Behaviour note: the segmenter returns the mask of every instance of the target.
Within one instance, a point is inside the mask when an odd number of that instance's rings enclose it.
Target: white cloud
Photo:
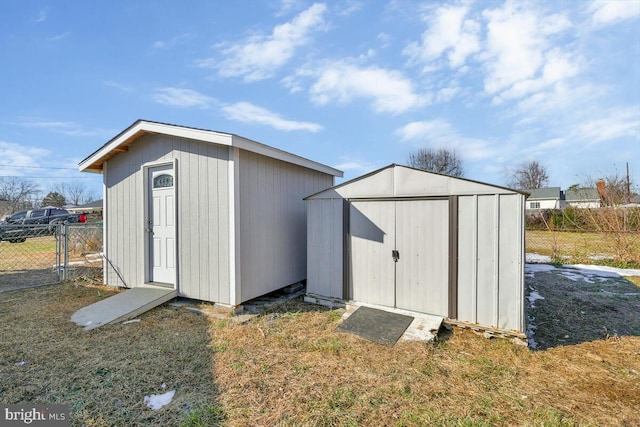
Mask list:
[[[576,128],[572,136],[576,139],[584,143],[590,143],[595,144],[608,141],[630,137],[636,140],[636,142],[640,141],[640,115],[637,108],[617,108],[600,115],[596,118],[592,118],[581,122]]]
[[[415,92],[412,81],[407,78],[397,71],[374,67],[361,68],[355,65],[342,62],[328,63],[318,71],[316,82],[310,87],[310,95],[313,102],[319,105],[325,105],[332,101],[347,103],[355,99],[360,98],[371,100],[375,111],[381,113],[399,114],[416,107],[427,104],[426,99]]]
[[[441,6],[434,11],[430,10],[425,18],[428,23],[429,27],[422,35],[422,39],[420,43],[415,42],[408,45],[403,53],[409,57],[411,62],[428,64],[446,54],[450,67],[455,68],[463,66],[468,56],[480,50],[479,32],[480,28],[479,24],[473,20],[465,19],[470,9],[466,6]]]
[[[154,101],[159,104],[177,107],[186,108],[190,107],[209,108],[216,103],[216,99],[205,95],[190,89],[167,87],[163,88],[157,89],[153,97]]]
[[[478,60],[483,61],[482,68],[484,72],[484,89],[486,94],[492,96],[492,104],[501,104],[507,101],[516,101],[515,111],[528,116],[525,120],[531,122],[534,116],[540,116],[540,111],[535,110],[536,105],[543,105],[547,109],[557,109],[552,103],[559,98],[566,104],[566,88],[572,86],[567,82],[583,73],[585,62],[580,53],[575,51],[568,42],[558,43],[558,38],[572,28],[572,22],[563,14],[550,14],[535,8],[535,4],[518,3],[507,1],[503,7],[483,11],[483,15],[487,22],[487,37],[485,49],[477,56]]]
[[[296,16],[292,21],[276,26],[269,36],[253,36],[240,43],[233,44],[222,49],[223,58],[220,62],[213,58],[209,58],[198,62],[199,66],[216,68],[221,76],[226,77],[243,76],[245,81],[256,81],[272,77],[276,71],[288,62],[293,56],[297,48],[304,46],[309,42],[309,36],[312,31],[321,29],[324,25],[323,18],[327,8],[324,4],[316,3]]]
[[[106,80],[101,82],[106,86],[112,87],[120,90],[124,92],[132,92],[135,90],[131,87],[111,80]]]
[[[20,176],[24,175],[24,171],[20,169],[20,166],[33,167],[39,165],[38,160],[43,160],[50,155],[49,151],[45,149],[35,147],[31,147],[18,144],[0,141],[0,158],[3,165],[16,165],[14,166],[2,166],[2,175]]]
[[[619,22],[636,18],[640,16],[640,3],[636,0],[619,0],[615,1],[609,0],[595,0],[589,5],[588,10],[592,15],[592,21],[595,26],[603,26]]]
[[[113,134],[113,130],[97,129],[88,129],[83,126],[82,125],[72,121],[60,121],[35,118],[29,117],[31,118],[24,118],[17,122],[12,123],[27,128],[42,128],[53,132],[71,136],[104,136]]]
[[[390,42],[392,38],[390,35],[384,32],[382,32],[378,34],[376,38],[381,43],[381,47],[387,47]]]
[[[238,102],[238,103],[227,105],[221,108],[227,119],[248,123],[256,123],[269,126],[279,130],[290,131],[301,130],[313,132],[318,132],[324,128],[320,125],[315,123],[299,121],[286,120],[276,113],[270,111],[247,102]]]
[[[48,40],[55,41],[61,40],[67,37],[71,34],[71,31],[68,31],[51,37]]]
[[[543,64],[540,70],[539,77],[517,81],[509,88],[494,97],[494,103],[500,103],[505,100],[516,99],[520,99],[533,93],[540,92],[547,88],[572,77],[576,76],[580,72],[581,62],[580,58],[575,58],[573,53],[564,52],[557,48],[545,52],[543,60]]]
[[[359,0],[348,0],[345,2],[341,2],[340,8],[337,13],[342,16],[348,16],[362,9],[364,2]]]
[[[349,156],[339,156],[340,163],[333,166],[335,168],[344,171],[350,171],[363,173],[372,171],[376,168],[372,163],[358,158],[353,158]]]
[[[447,102],[454,98],[458,94],[461,92],[461,88],[457,86],[453,86],[451,87],[446,87],[439,89],[435,97],[435,102]]]
[[[166,41],[159,40],[154,42],[151,46],[155,49],[167,49],[175,47],[179,43],[184,40],[191,38],[193,35],[189,33],[178,35]]]
[[[41,9],[43,10],[40,10],[34,20],[35,23],[40,23],[46,21],[48,16],[47,17],[47,12],[45,9]]]
[[[495,154],[495,150],[490,147],[488,142],[480,139],[467,137],[462,135],[445,120],[437,119],[429,121],[422,121],[412,122],[396,130],[396,134],[399,135],[402,141],[411,142],[420,147],[428,146],[434,148],[452,148],[458,150],[464,159],[476,160],[490,157]]]

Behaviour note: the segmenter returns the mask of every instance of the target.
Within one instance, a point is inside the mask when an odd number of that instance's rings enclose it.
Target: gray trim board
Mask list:
[[[458,280],[457,276],[458,270],[458,196],[450,196],[449,199],[449,273],[448,306],[448,317],[455,320],[458,316]]]
[[[350,244],[349,244],[351,235],[350,230],[350,203],[346,198],[343,202],[343,293],[342,298],[346,300],[350,297],[349,293],[350,283],[350,259],[351,255]]]

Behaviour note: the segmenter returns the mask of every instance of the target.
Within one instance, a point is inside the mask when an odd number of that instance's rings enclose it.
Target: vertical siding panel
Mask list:
[[[475,251],[477,241],[476,237],[475,198],[474,196],[460,196],[458,199],[458,319],[461,320],[476,323],[476,287],[475,272],[477,267],[476,250]]]
[[[521,322],[523,301],[520,290],[521,284],[519,279],[520,275],[522,254],[521,239],[513,237],[520,236],[521,219],[516,213],[520,212],[521,195],[500,195],[500,202],[500,251],[499,274],[499,328],[521,330]]]
[[[187,220],[190,224],[191,230],[188,241],[188,249],[187,253],[182,255],[187,259],[182,262],[187,261],[189,266],[191,283],[190,284],[193,294],[197,298],[202,298],[201,277],[201,267],[199,261],[199,253],[201,237],[196,237],[201,235],[199,228],[200,224],[200,211],[199,207],[201,197],[207,197],[199,192],[199,167],[197,149],[200,142],[196,141],[189,141],[188,146],[188,162],[189,166],[188,177],[189,192],[191,196],[191,203],[186,207],[190,215]]]
[[[218,249],[217,276],[219,297],[218,301],[224,303],[230,303],[230,287],[234,284],[230,283],[231,272],[229,271],[230,249],[230,244],[229,239],[230,231],[229,204],[231,204],[229,190],[229,165],[230,151],[232,148],[220,146],[217,149],[217,155],[216,162],[218,166],[217,193],[217,221],[215,229]]]
[[[495,203],[493,195],[483,195],[478,197],[478,247],[477,256],[478,260],[477,277],[478,286],[477,291],[477,313],[478,323],[487,326],[497,326],[495,321],[496,315],[495,278],[497,266],[495,256],[496,235],[495,230],[495,221],[497,214],[495,211]]]
[[[197,181],[198,202],[197,205],[198,217],[198,221],[197,225],[201,238],[197,239],[197,253],[191,255],[198,258],[199,282],[199,288],[200,298],[204,300],[211,300],[211,283],[209,279],[209,271],[210,267],[209,256],[210,258],[209,241],[210,237],[208,223],[208,216],[210,213],[210,205],[211,195],[209,191],[208,174],[212,173],[217,175],[214,165],[209,164],[209,159],[207,155],[207,145],[198,142],[197,147],[198,176]]]
[[[217,219],[216,236],[218,244],[218,263],[217,268],[218,290],[218,301],[228,304],[231,303],[230,288],[232,286],[231,279],[231,274],[229,270],[230,249],[229,238],[229,206],[231,202],[229,192],[229,160],[231,153],[231,148],[225,147],[217,147],[217,157],[216,161],[218,165],[217,198]]]
[[[198,291],[193,286],[192,272],[189,263],[189,243],[195,229],[190,214],[190,207],[193,206],[194,201],[191,184],[189,179],[190,161],[189,153],[182,149],[178,155],[179,192],[178,196],[179,210],[179,228],[181,232],[179,236],[179,244],[180,250],[179,254],[180,288],[180,294],[190,297],[196,297]]]

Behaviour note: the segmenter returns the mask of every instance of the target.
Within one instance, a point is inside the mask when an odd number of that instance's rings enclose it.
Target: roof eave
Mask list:
[[[236,135],[201,129],[180,126],[143,120],[138,120],[85,159],[79,163],[79,171],[101,173],[104,162],[111,158],[119,152],[126,152],[131,144],[144,135],[154,133],[213,143],[220,145],[235,147],[322,172],[337,177],[343,177],[342,171],[270,146],[253,141]]]

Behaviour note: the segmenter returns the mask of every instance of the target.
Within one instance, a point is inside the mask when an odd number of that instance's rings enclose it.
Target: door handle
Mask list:
[[[399,251],[397,250],[392,250],[392,257],[394,261],[394,262],[398,262],[399,258],[400,258]]]

